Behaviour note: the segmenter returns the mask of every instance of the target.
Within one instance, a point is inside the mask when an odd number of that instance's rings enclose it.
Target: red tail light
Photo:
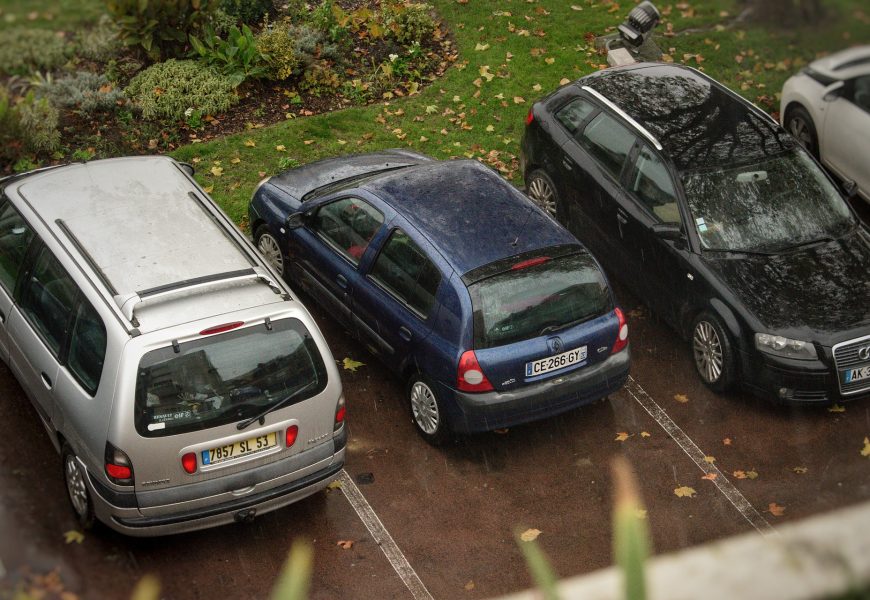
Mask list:
[[[457,380],[457,388],[462,391],[471,392],[480,392],[493,391],[493,387],[486,377],[481,368],[473,350],[467,350],[461,357],[459,361]]]
[[[128,456],[122,451],[116,448],[111,444],[107,442],[105,449],[105,472],[110,481],[118,485],[133,485],[133,469],[132,464]]]
[[[534,121],[534,117],[533,108],[530,108],[525,120],[525,125],[528,126]]]
[[[244,322],[232,322],[209,328],[199,331],[200,335],[210,335],[214,334],[221,333],[235,329],[244,325]]]
[[[550,260],[550,257],[546,256],[543,256],[519,262],[515,264],[511,267],[511,270],[519,270],[538,265],[542,264]]]
[[[182,460],[182,465],[184,469],[187,473],[192,474],[196,472],[197,468],[197,458],[195,453],[190,452],[183,455]]]
[[[618,319],[618,331],[616,339],[613,345],[611,354],[615,354],[623,350],[628,344],[628,326],[622,310],[618,307],[613,310]]]
[[[334,431],[340,429],[344,422],[346,415],[346,405],[343,393],[339,398],[336,408],[334,423]]]
[[[289,448],[293,446],[297,438],[298,434],[298,425],[292,425],[286,430],[285,439],[286,443],[286,447]]]

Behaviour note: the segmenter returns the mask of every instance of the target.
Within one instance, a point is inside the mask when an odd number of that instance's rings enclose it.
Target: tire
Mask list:
[[[262,225],[257,228],[254,238],[255,244],[258,250],[261,254],[278,272],[283,278],[286,273],[284,256],[280,244],[270,230],[267,225]]]
[[[561,206],[561,202],[558,196],[557,189],[553,181],[547,173],[543,169],[538,169],[531,172],[527,180],[526,191],[527,196],[539,207],[557,220],[562,213]]]
[[[84,470],[70,446],[64,441],[61,454],[64,479],[68,493],[68,498],[80,527],[84,530],[92,528],[95,521],[93,503],[85,480],[86,476]]]
[[[812,118],[804,107],[800,104],[788,109],[786,117],[785,127],[792,136],[812,154],[815,158],[819,159],[819,149],[817,132]]]
[[[446,414],[431,382],[420,374],[416,374],[410,379],[407,390],[412,421],[418,434],[429,444],[437,447],[445,443],[450,435],[446,420]]]
[[[695,368],[705,385],[716,392],[724,392],[731,388],[736,380],[736,366],[733,342],[718,317],[711,313],[705,311],[695,318],[692,328],[692,351]]]

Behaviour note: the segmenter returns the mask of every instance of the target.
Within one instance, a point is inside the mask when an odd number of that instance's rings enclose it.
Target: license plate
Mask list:
[[[216,447],[201,451],[202,465],[211,465],[229,461],[260,452],[264,451],[277,445],[277,434],[274,432],[245,440],[222,446]]]
[[[583,346],[554,356],[530,362],[526,364],[526,377],[533,377],[564,368],[586,360],[587,356],[587,347]]]
[[[866,379],[870,379],[870,364],[859,368],[848,369],[841,371],[844,384],[847,384]]]

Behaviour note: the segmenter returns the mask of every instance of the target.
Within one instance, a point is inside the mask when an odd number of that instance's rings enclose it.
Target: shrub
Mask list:
[[[37,154],[48,154],[58,149],[60,145],[60,134],[57,128],[59,120],[59,112],[45,98],[37,99],[33,92],[29,92],[15,107],[17,114],[18,125],[20,129],[19,133],[26,148]]]
[[[199,110],[204,114],[213,114],[225,111],[239,101],[238,97],[235,93],[233,84],[216,70],[195,61],[171,59],[165,62],[153,65],[135,76],[125,90],[127,95],[141,111],[143,116],[148,119],[183,119],[187,109]]]
[[[257,50],[269,62],[269,78],[276,80],[284,80],[292,75],[300,65],[300,59],[297,50],[297,44],[290,27],[285,21],[266,26],[256,39]]]
[[[190,39],[193,50],[192,55],[200,57],[202,61],[218,70],[230,80],[234,86],[238,86],[247,79],[262,77],[268,73],[269,65],[257,46],[257,42],[250,28],[246,25],[242,25],[242,29],[231,27],[226,41],[221,38],[209,27],[204,31],[203,42],[191,34]]]
[[[198,32],[201,27],[207,23],[215,9],[215,0],[106,0],[107,10],[119,27],[119,37],[126,46],[142,48],[152,60],[157,60],[163,56],[179,56],[183,51],[190,34]]]
[[[432,34],[435,30],[437,25],[435,20],[432,16],[432,6],[421,3],[413,3],[409,4],[389,4],[384,7],[384,20],[387,28],[399,43],[406,45],[414,43],[420,43]]]
[[[68,46],[64,39],[53,32],[45,30],[16,28],[0,31],[0,73],[9,75],[14,74],[27,74],[37,69],[50,70],[58,67],[67,61]]]
[[[319,60],[312,64],[309,68],[305,70],[303,77],[299,84],[299,88],[310,93],[315,96],[319,96],[325,93],[330,93],[340,87],[341,82],[337,74],[328,62]]]
[[[221,9],[216,9],[210,16],[209,23],[211,27],[217,35],[223,36],[229,32],[231,28],[237,26],[238,22],[237,18],[227,13]]]
[[[312,65],[317,59],[336,60],[340,57],[340,51],[336,45],[327,41],[325,34],[309,25],[304,24],[297,26],[290,26],[290,34],[295,40],[297,52],[300,60],[306,68]]]
[[[107,15],[103,15],[96,27],[80,33],[76,38],[77,54],[86,59],[101,63],[105,63],[116,56],[121,45],[118,36],[118,30]]]
[[[46,98],[55,106],[68,108],[75,107],[85,113],[116,110],[119,106],[118,102],[126,99],[123,91],[114,87],[105,75],[81,71],[71,76],[45,83],[37,88],[37,96]]]
[[[219,7],[223,12],[236,18],[243,23],[255,24],[261,22],[264,18],[274,13],[274,4],[272,0],[221,0]]]

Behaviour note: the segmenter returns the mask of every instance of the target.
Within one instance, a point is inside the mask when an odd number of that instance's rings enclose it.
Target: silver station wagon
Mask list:
[[[86,528],[97,519],[113,529],[132,536],[163,535],[251,519],[319,491],[337,476],[344,463],[346,437],[344,399],[335,361],[309,313],[245,237],[192,179],[190,168],[165,157],[135,157],[60,166],[0,180],[0,354],[24,388],[61,457],[66,486],[79,523]]]

